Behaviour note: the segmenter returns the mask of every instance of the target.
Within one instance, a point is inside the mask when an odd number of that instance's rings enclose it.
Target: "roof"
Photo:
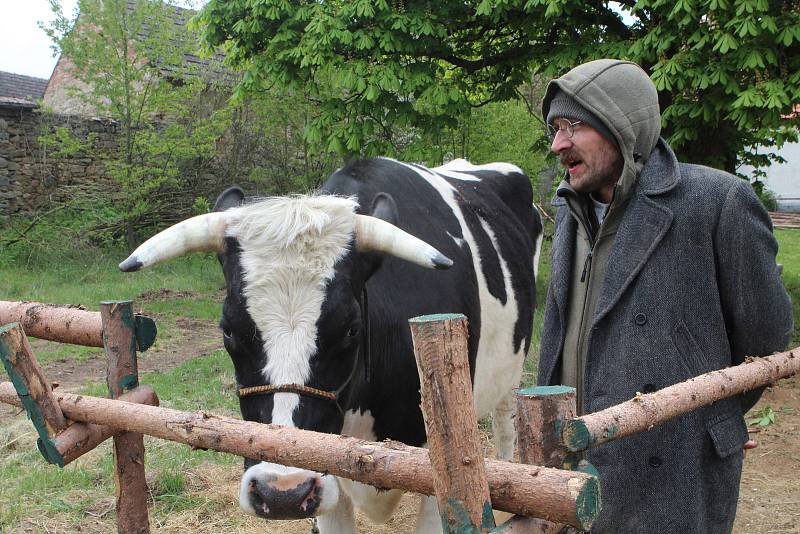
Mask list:
[[[210,79],[223,82],[231,85],[235,77],[229,70],[222,66],[225,55],[217,51],[212,57],[201,57],[193,53],[184,53],[184,68],[195,69],[195,73],[202,73]],[[168,4],[164,4],[168,16],[178,30],[185,29],[189,21],[198,11]],[[181,73],[176,73],[174,67],[167,65],[159,65],[159,69],[164,76],[192,76],[192,74],[182,69]],[[136,0],[128,0],[127,5],[128,10],[133,11],[136,4]],[[143,32],[138,36],[143,39],[149,31],[148,25],[145,21]]]
[[[16,74],[8,72],[0,71],[0,99],[4,100],[13,101],[35,102],[43,97],[48,81],[45,79]]]

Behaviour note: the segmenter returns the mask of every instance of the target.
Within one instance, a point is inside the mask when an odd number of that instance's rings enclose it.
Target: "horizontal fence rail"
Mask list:
[[[120,430],[139,433],[190,445],[196,448],[226,452],[245,457],[328,473],[383,488],[396,488],[429,495],[434,493],[432,471],[427,449],[408,446],[397,442],[370,442],[354,438],[245,421],[200,412],[194,413],[89,396],[54,392],[63,413],[71,420],[104,425]],[[586,509],[594,509],[598,487],[597,479],[583,473],[501,461],[486,460],[486,468],[493,508],[521,515],[542,517],[583,528],[585,524],[579,517],[587,518]],[[12,383],[0,383],[0,401],[7,403],[16,394]]]
[[[63,343],[93,347],[104,347],[102,318],[100,312],[90,311],[78,306],[49,304],[33,302],[0,301],[0,325],[11,323],[19,323],[23,328],[27,336]],[[145,352],[153,343],[156,336],[156,327],[154,321],[146,316],[134,315],[137,349]]]
[[[793,350],[761,358],[752,358],[743,364],[707,373],[649,394],[640,394],[630,400],[607,409],[567,421],[562,432],[562,443],[569,451],[581,451],[617,439],[648,430],[666,421],[722,399],[743,393],[788,377],[800,372],[800,347]]]

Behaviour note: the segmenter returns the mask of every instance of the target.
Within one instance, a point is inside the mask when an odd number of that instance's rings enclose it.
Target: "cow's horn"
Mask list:
[[[411,235],[390,223],[375,217],[363,215],[356,215],[355,231],[356,239],[356,248],[360,251],[380,251],[403,259],[427,268],[445,269],[452,266],[452,260],[427,243]]]
[[[208,251],[223,252],[227,217],[224,212],[213,212],[189,218],[166,229],[150,238],[139,246],[126,260],[119,264],[119,268],[125,272],[132,272],[191,252]]]

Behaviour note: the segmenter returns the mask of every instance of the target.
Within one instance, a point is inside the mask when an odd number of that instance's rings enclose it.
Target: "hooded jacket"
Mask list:
[[[579,392],[579,411],[589,414],[627,400],[639,392],[651,392],[709,371],[741,363],[745,357],[765,355],[785,348],[792,325],[791,305],[775,263],[777,248],[768,216],[747,182],[708,167],[678,163],[670,147],[659,137],[660,123],[656,92],[646,73],[633,63],[601,59],[579,66],[549,85],[542,105],[546,117],[553,94],[563,90],[602,121],[615,136],[625,164],[603,222],[595,229],[587,219],[589,198],[563,182],[553,203],[558,207],[552,253],[552,266],[542,335],[538,382],[542,385],[555,385],[571,378]],[[694,532],[729,532],[734,521],[742,461],[742,446],[748,437],[743,414],[757,399],[757,394],[742,398],[730,398],[668,422],[652,430],[591,449],[586,456],[601,474],[602,512],[592,532]]]

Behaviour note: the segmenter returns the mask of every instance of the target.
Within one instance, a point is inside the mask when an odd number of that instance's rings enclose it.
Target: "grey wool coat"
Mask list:
[[[777,248],[768,216],[747,182],[706,167],[679,163],[665,142],[660,139],[634,184],[610,252],[590,330],[584,384],[584,412],[592,413],[632,398],[638,392],[650,392],[709,371],[741,363],[746,356],[761,356],[786,348],[792,323],[791,305],[775,263]],[[727,399],[668,422],[652,430],[589,450],[588,459],[600,472],[603,511],[592,532],[625,533],[718,533],[731,531],[736,509],[743,456],[742,446],[748,438],[743,414],[757,399],[758,394]],[[577,223],[562,198],[555,199],[558,210],[552,252],[552,267],[543,328],[538,383],[544,385],[559,383],[560,357],[564,343]]]

